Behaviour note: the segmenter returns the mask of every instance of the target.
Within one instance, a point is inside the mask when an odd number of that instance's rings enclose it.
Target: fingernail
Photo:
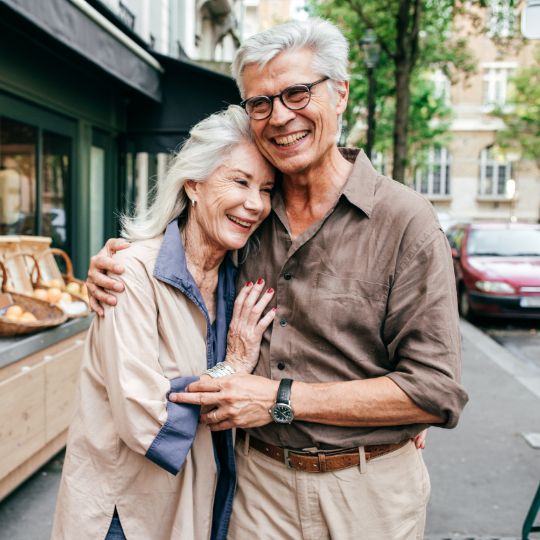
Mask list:
[[[123,267],[120,265],[116,265],[114,269],[115,269],[115,272],[119,273],[123,272]]]
[[[115,284],[114,287],[115,290],[120,292],[121,290],[122,292],[122,284],[118,283],[119,284]]]
[[[276,312],[278,308],[277,306],[273,308],[272,307],[272,311]]]
[[[260,278],[257,280],[257,284],[260,285],[264,283],[264,279],[263,278]]]
[[[248,281],[245,283],[245,287],[250,287],[254,284],[250,281]]]
[[[274,291],[274,289],[270,287],[271,288],[268,288],[266,292],[269,294],[272,294]]]

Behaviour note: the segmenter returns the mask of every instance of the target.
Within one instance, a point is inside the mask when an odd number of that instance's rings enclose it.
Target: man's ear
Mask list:
[[[337,95],[336,112],[338,115],[344,113],[346,109],[349,95],[349,81],[339,81],[336,86],[337,86]]]

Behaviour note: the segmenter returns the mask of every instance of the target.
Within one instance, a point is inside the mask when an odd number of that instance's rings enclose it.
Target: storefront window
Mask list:
[[[104,240],[104,219],[103,215],[105,204],[105,195],[104,191],[105,179],[105,150],[97,146],[91,146],[90,186],[90,253],[97,253],[102,247]]]
[[[66,206],[67,194],[69,183],[70,170],[71,138],[48,132],[43,132],[43,151],[41,197],[41,235],[52,237],[54,245],[63,249],[67,248],[67,225],[68,219]]]
[[[0,116],[0,235],[12,234],[22,235],[35,234],[36,180],[37,129],[32,126]]]

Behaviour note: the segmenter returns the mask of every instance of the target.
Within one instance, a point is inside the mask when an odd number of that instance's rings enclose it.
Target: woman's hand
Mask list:
[[[412,439],[417,449],[425,449],[425,443],[427,435],[427,429],[425,429],[417,435]]]
[[[107,271],[116,274],[122,274],[124,270],[122,266],[116,263],[112,257],[118,251],[129,247],[130,243],[123,239],[109,239],[101,250],[94,256],[91,259],[86,283],[89,296],[90,308],[100,316],[104,314],[102,304],[115,305],[117,300],[114,295],[109,293],[108,291],[122,292],[124,288],[123,283],[108,276]]]
[[[272,322],[275,316],[276,308],[271,309],[263,315],[274,294],[274,290],[270,288],[264,290],[264,280],[260,278],[255,284],[248,282],[243,287],[235,300],[234,309],[227,340],[227,352],[225,360],[239,373],[251,373],[256,365],[259,355],[261,340],[264,332]]]

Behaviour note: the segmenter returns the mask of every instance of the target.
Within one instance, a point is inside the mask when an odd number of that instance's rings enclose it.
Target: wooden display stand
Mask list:
[[[0,463],[0,501],[63,448],[66,442],[67,430],[74,411],[76,390],[86,331],[78,334],[0,369]]]

